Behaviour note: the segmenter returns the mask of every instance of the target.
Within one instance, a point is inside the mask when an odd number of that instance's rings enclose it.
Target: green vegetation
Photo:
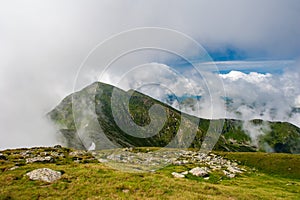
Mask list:
[[[1,160],[0,171],[0,199],[92,199],[202,199],[247,199],[251,200],[256,199],[300,199],[300,172],[299,168],[300,158],[298,155],[281,154],[253,153],[248,153],[216,152],[216,153],[235,160],[246,165],[247,172],[232,179],[227,178],[219,173],[212,173],[209,180],[189,175],[185,178],[172,178],[171,172],[181,172],[195,167],[195,164],[190,164],[178,166],[171,165],[151,173],[131,173],[119,171],[111,168],[101,163],[96,163],[86,155],[80,163],[74,162],[74,158],[69,155],[74,150],[63,148],[58,149],[44,148],[35,148],[30,154],[43,154],[43,152],[56,152],[64,155],[64,158],[57,159],[52,163],[43,163],[21,164],[19,168],[12,170],[9,169],[19,163],[22,158],[17,156],[22,151],[26,151],[26,149],[20,150],[7,150],[0,153],[6,156],[6,160]],[[24,175],[28,172],[41,167],[46,167],[63,173],[62,178],[54,183],[48,183],[37,181],[32,181]],[[149,151],[148,148],[139,148],[135,151]],[[289,170],[284,170],[291,165],[296,168]],[[156,148],[150,148],[152,152]]]
[[[244,152],[236,152],[232,153],[224,152],[216,152],[216,154],[220,155],[226,158],[233,160],[239,160],[240,164],[248,166],[253,167],[261,172],[267,173],[273,176],[277,176],[291,178],[300,179],[300,155],[285,154],[279,153],[266,153],[258,152],[254,153]]]

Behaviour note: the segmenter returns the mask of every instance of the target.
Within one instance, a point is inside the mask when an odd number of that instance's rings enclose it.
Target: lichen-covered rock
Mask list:
[[[51,183],[61,178],[61,172],[55,171],[51,169],[47,168],[41,168],[32,171],[26,174],[30,179],[31,180],[37,180],[46,182]]]

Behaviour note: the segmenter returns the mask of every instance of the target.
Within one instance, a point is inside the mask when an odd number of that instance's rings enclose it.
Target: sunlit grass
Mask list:
[[[0,199],[180,199],[184,200],[189,199],[273,199],[300,199],[300,180],[294,177],[286,177],[284,171],[280,174],[267,173],[267,169],[263,172],[259,170],[252,171],[252,167],[244,167],[249,171],[232,179],[226,178],[219,172],[212,173],[209,180],[189,175],[185,178],[180,179],[172,177],[171,173],[175,171],[180,172],[190,169],[198,165],[192,164],[177,166],[171,165],[151,173],[132,173],[115,170],[104,164],[100,163],[81,163],[67,162],[58,164],[44,164],[40,163],[24,165],[14,170],[7,170],[14,165],[1,163],[0,182]],[[61,179],[51,184],[38,181],[30,181],[28,177],[24,176],[27,172],[42,167],[47,167],[56,170],[61,171],[63,174]],[[272,154],[269,158],[277,160],[288,158],[296,164],[298,159],[297,155],[288,155]],[[245,158],[240,153],[226,153],[225,157],[230,157],[237,160]],[[255,153],[250,153],[247,157],[256,156],[258,159],[265,154]]]

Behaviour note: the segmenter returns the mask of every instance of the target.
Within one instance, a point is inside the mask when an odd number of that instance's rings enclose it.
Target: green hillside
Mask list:
[[[209,126],[212,121],[205,119],[199,119],[181,112],[171,107],[148,96],[135,91],[130,91],[126,92],[113,86],[98,82],[68,96],[55,108],[48,114],[51,119],[56,125],[62,134],[62,139],[68,147],[79,149],[85,149],[94,142],[96,148],[101,149],[110,148],[99,133],[104,133],[112,144],[119,147],[157,147],[166,146],[171,140],[175,144],[182,144],[186,148],[185,140],[189,141],[193,137],[190,143],[190,147],[195,148],[200,148]],[[222,133],[213,150],[226,151],[230,151],[247,152],[271,150],[276,152],[295,153],[300,153],[300,129],[292,124],[280,122],[267,122],[260,120],[253,120],[249,122],[252,126],[264,133],[255,144],[247,132],[243,127],[243,121],[229,119],[225,119]],[[118,117],[122,120],[129,123],[125,125],[128,127],[134,126],[127,121],[129,117],[134,123],[140,126],[146,126],[151,123],[148,111],[151,106],[158,104],[164,108],[166,115],[166,121],[159,133],[150,137],[136,137],[128,134],[116,124],[111,107],[112,102],[111,100],[113,90],[117,96],[117,100],[113,102],[118,106],[126,106],[122,100],[123,99],[129,98],[129,109],[127,115],[122,115],[117,112]],[[87,109],[83,112],[96,112],[96,120],[88,120],[86,126],[85,133],[77,134],[77,128],[74,121],[74,117],[79,109],[85,109],[86,105],[92,105],[95,101],[95,106]],[[189,131],[195,122],[197,127],[196,135],[194,137]],[[156,114],[153,118],[158,123],[164,120],[163,115]],[[176,135],[178,131],[182,132],[185,139],[180,140]],[[72,97],[77,103],[76,107],[72,105]],[[265,129],[263,127],[267,124],[269,128]],[[94,117],[91,115],[86,115],[89,117]],[[218,120],[213,121],[218,123]]]

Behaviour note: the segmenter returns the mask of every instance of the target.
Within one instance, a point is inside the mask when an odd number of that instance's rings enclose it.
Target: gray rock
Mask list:
[[[86,151],[82,150],[79,150],[75,151],[71,152],[70,151],[69,156],[74,157],[80,157],[84,156],[88,154]]]
[[[109,161],[107,159],[103,159],[101,158],[97,160],[101,163],[107,163]]]
[[[243,173],[240,168],[232,166],[228,166],[227,169],[228,171],[235,174],[238,173]]]
[[[47,168],[41,168],[32,171],[26,174],[30,179],[31,180],[37,180],[46,182],[51,183],[61,178],[61,172],[55,171],[51,169]]]
[[[180,173],[183,175],[186,175],[190,172],[187,171],[185,171]]]
[[[53,157],[49,156],[44,157],[38,156],[37,157],[29,158],[26,159],[26,164],[38,162],[52,162],[54,161]]]
[[[206,167],[197,167],[192,169],[188,172],[195,176],[196,176],[200,177],[199,176],[203,177],[208,175],[209,171]]]
[[[228,177],[229,178],[234,178],[235,176],[236,175],[225,170],[223,170],[224,175]]]
[[[9,170],[11,171],[16,169],[20,167],[19,166],[15,166],[8,169]]]
[[[174,172],[170,173],[174,176],[172,177],[179,178],[183,178],[186,176],[180,173]]]
[[[28,157],[33,153],[29,150],[24,151],[20,152],[20,155],[24,157]]]

